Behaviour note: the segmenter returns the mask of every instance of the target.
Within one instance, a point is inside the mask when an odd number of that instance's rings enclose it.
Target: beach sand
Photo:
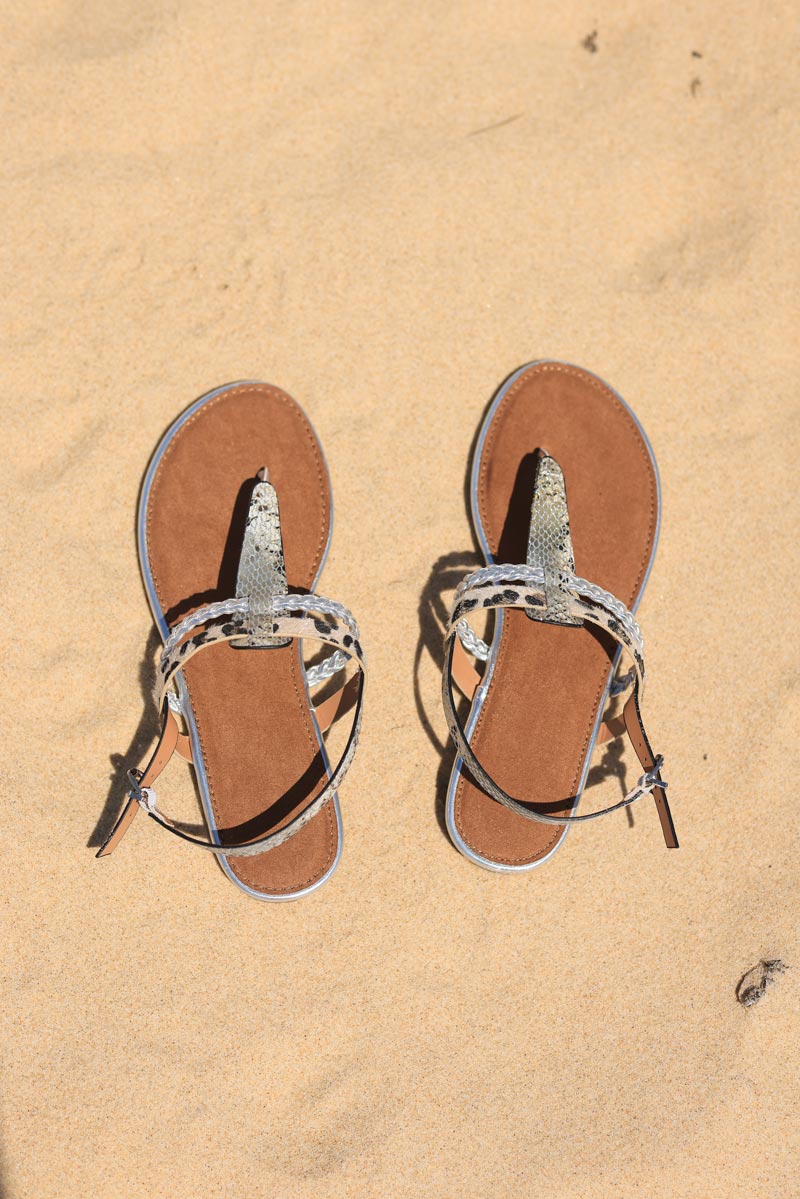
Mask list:
[[[793,4],[381,3],[213,4],[205,0],[65,0],[4,7],[3,68],[3,599],[7,625],[2,668],[3,1082],[0,1169],[4,1199],[155,1199],[201,1195],[291,1199],[524,1196],[726,1199],[795,1196],[800,1189],[798,1130],[797,733],[798,410],[797,27]],[[112,858],[94,861],[97,829],[119,798],[119,762],[135,765],[153,733],[154,713],[142,714],[145,646],[155,647],[136,557],[133,516],[145,464],[164,428],[198,394],[235,378],[261,378],[286,388],[309,412],[329,459],[337,517],[322,589],[358,613],[371,668],[362,746],[342,791],[346,843],[340,869],[323,889],[298,904],[260,905],[232,886],[212,861],[140,818]],[[470,445],[488,400],[510,370],[541,356],[577,362],[607,378],[636,410],[656,450],[663,490],[662,541],[640,611],[649,659],[645,717],[665,762],[681,851],[665,851],[652,803],[573,830],[550,863],[520,878],[489,874],[460,858],[443,833],[438,793],[451,761],[439,696],[435,602],[476,559],[463,489]],[[737,1002],[737,982],[763,958],[787,964],[755,1006]],[[190,772],[177,763],[158,786],[164,807],[196,811]],[[614,776],[593,788],[586,804],[619,796]]]

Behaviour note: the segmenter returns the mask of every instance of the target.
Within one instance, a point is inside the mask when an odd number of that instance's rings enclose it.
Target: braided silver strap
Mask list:
[[[248,610],[248,601],[246,597],[239,599],[232,598],[210,604],[195,610],[172,629],[163,647],[162,654],[168,654],[184,637],[188,632],[217,618],[224,615],[232,616],[245,614]]]
[[[456,626],[456,630],[460,640],[466,651],[482,661],[487,661],[490,653],[489,647],[471,628],[466,619],[461,619]]]
[[[545,585],[544,570],[540,567],[533,567],[523,564],[495,564],[477,570],[465,576],[457,588],[454,599],[454,606],[467,591],[484,584],[505,584],[522,583],[543,590]],[[579,576],[562,572],[560,579],[568,588],[602,605],[613,615],[628,624],[632,635],[643,644],[642,632],[633,615],[622,602],[610,592]]]
[[[314,687],[327,680],[345,668],[349,660],[341,651],[336,651],[317,665],[310,667],[306,670],[306,676],[309,687]]]

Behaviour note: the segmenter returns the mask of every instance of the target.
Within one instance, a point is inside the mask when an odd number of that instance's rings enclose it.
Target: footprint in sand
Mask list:
[[[745,268],[757,230],[757,220],[751,210],[741,210],[722,219],[701,220],[678,234],[667,237],[641,252],[628,273],[626,285],[629,289],[649,293],[665,288],[700,288],[713,281],[737,278]]]
[[[279,1141],[269,1146],[270,1166],[284,1176],[304,1180],[320,1180],[338,1174],[345,1163],[376,1153],[388,1134],[390,1127],[382,1104],[375,1099],[384,1084],[383,1079],[370,1079],[351,1065],[320,1071],[315,1081],[303,1094],[304,1120],[298,1125],[286,1124]]]
[[[133,53],[152,39],[163,23],[163,5],[157,0],[119,0],[112,4],[105,0],[73,0],[64,19],[55,33],[47,39],[47,49],[68,61],[97,60]]]

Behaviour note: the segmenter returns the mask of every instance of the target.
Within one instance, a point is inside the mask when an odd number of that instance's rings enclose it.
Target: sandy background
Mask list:
[[[2,858],[4,931],[2,1193],[7,1198],[238,1196],[301,1199],[356,1196],[767,1197],[798,1194],[797,676],[795,659],[797,551],[797,29],[792,3],[211,3],[206,0],[124,0],[21,4],[2,4],[3,352],[3,665]],[[132,534],[137,490],[149,455],[167,423],[202,391],[245,376],[286,387],[309,411],[330,460],[337,520],[323,588],[358,613],[372,665],[364,739],[343,793],[346,850],[338,874],[313,898],[282,907],[248,901],[209,860],[140,819],[113,858],[97,863],[88,847],[116,774],[110,756],[144,748],[140,665],[151,628]],[[642,420],[659,458],[665,499],[662,544],[640,613],[648,645],[647,721],[666,760],[682,850],[666,853],[651,804],[574,832],[550,864],[521,879],[490,875],[461,859],[441,832],[435,797],[443,736],[430,600],[456,580],[439,560],[474,562],[463,484],[471,438],[490,395],[512,368],[547,355],[593,368],[621,391]],[[737,980],[761,958],[781,958],[790,968],[752,1009],[736,1003]],[[194,805],[190,773],[178,763],[158,790],[166,805]],[[617,794],[611,777],[590,798]]]

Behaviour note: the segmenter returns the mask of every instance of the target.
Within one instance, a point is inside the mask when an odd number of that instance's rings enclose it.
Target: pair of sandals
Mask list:
[[[166,432],[148,467],[139,504],[138,546],[145,587],[163,643],[155,696],[161,722],[158,742],[145,767],[128,771],[128,800],[97,856],[111,854],[141,807],[168,832],[215,855],[232,881],[257,899],[288,900],[310,893],[331,877],[341,854],[342,826],[337,791],[356,750],[361,725],[366,664],[356,621],[345,607],[316,593],[331,537],[332,500],[329,476],[318,439],[300,406],[279,388],[248,381],[214,390],[189,407]],[[516,371],[499,390],[480,429],[472,464],[471,503],[474,526],[487,564],[459,584],[445,631],[444,710],[458,752],[447,793],[446,826],[464,856],[493,871],[529,870],[553,854],[572,823],[590,820],[652,793],[667,847],[678,846],[661,773],[662,759],[653,755],[640,712],[644,664],[641,631],[633,615],[652,565],[659,530],[660,496],[656,465],[646,435],[626,403],[595,375],[566,363],[539,360]],[[644,770],[632,792],[603,811],[576,814],[594,745],[627,732]],[[174,753],[193,764],[210,837],[198,836],[160,811],[153,784]],[[335,720],[352,711],[352,723],[335,767],[330,764],[325,737]],[[493,622],[491,640],[482,640],[469,623],[486,608]],[[314,640],[325,650],[305,664],[301,648]],[[455,685],[469,701],[465,720],[454,694]]]

